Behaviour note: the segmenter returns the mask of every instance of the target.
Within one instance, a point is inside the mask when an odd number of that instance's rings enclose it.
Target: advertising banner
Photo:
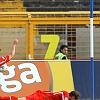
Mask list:
[[[42,90],[58,91],[65,90],[69,91],[74,90],[74,86],[72,72],[70,62],[70,60],[66,61],[56,61],[52,60],[48,61],[43,60],[28,60],[22,61],[18,60],[20,61],[12,61],[8,63],[7,62],[8,67],[6,72],[2,73],[0,73],[0,95],[5,96],[9,95],[13,95],[18,97],[22,97],[33,93],[34,92],[39,89]]]

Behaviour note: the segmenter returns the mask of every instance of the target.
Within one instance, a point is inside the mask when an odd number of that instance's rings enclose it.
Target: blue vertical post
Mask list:
[[[90,64],[90,73],[91,77],[90,75],[91,79],[91,83],[90,81],[91,85],[91,100],[94,100],[94,54],[93,41],[94,43],[93,38],[93,12],[94,0],[90,0],[90,61],[91,59]]]

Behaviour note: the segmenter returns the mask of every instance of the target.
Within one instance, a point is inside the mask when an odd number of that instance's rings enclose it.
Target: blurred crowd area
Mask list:
[[[90,0],[24,0],[24,7],[26,7],[27,11],[89,11],[90,9]],[[99,0],[94,0],[94,11],[100,11],[100,6],[99,8],[100,2]]]
[[[90,9],[90,0],[0,0],[0,11],[21,11],[26,12],[24,11],[33,12],[41,11],[44,12],[42,11],[46,12],[51,11],[51,12],[53,11],[57,12],[55,11],[59,12],[64,11],[89,11]],[[100,0],[94,0],[94,11],[100,11],[100,6],[99,8],[100,2]]]

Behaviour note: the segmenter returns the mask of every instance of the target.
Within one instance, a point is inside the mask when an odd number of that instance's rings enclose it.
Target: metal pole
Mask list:
[[[93,41],[94,43],[93,38],[93,9],[94,1],[92,0],[90,0],[90,61],[91,59],[90,63],[91,61],[90,66],[90,73],[91,77],[90,75],[91,79],[91,100],[94,100],[94,54]]]
[[[67,23],[65,26],[65,45],[68,45],[67,34]]]

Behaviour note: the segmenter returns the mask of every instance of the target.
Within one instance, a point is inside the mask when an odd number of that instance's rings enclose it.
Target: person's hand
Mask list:
[[[15,45],[17,45],[19,41],[16,39],[15,39],[13,43]]]

